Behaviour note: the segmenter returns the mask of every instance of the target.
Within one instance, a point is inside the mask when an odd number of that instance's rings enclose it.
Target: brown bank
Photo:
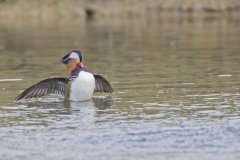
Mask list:
[[[86,19],[84,18],[103,17],[139,17],[148,15],[149,16],[158,16],[162,14],[167,12],[175,15],[183,12],[189,14],[203,13],[214,14],[212,13],[230,14],[240,10],[240,0],[120,0],[122,1],[116,0],[40,0],[36,1],[28,0],[0,0],[0,17],[4,18],[29,17],[39,18],[64,17],[76,17]]]

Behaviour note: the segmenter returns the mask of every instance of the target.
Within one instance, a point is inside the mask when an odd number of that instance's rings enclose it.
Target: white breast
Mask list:
[[[90,73],[89,72],[81,71],[78,76],[78,77],[73,79],[71,84],[70,91],[70,100],[75,101],[84,101],[89,100],[92,96],[94,91],[95,85],[95,80],[94,76]]]

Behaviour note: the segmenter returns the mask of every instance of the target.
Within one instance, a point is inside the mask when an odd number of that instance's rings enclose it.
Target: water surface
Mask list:
[[[234,160],[240,158],[240,95],[239,91],[240,81],[240,34],[239,21],[225,19],[177,20],[149,19],[138,19],[136,20],[95,20],[84,23],[76,21],[64,21],[58,20],[48,23],[30,20],[29,23],[0,21],[0,57],[1,61],[0,90],[0,158],[5,159],[160,159],[225,159]],[[61,57],[73,49],[81,49],[84,53],[84,64],[94,73],[101,74],[109,80],[115,89],[114,94],[96,94],[90,102],[64,102],[60,99],[54,98],[32,100],[28,102],[16,103],[14,99],[24,88],[42,79],[54,76],[65,76],[64,67],[60,62]]]

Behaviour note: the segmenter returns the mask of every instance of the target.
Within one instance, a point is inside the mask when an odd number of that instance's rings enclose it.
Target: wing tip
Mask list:
[[[15,96],[15,100],[16,102],[24,98],[25,95],[23,95],[23,92],[21,93],[16,97]]]
[[[110,85],[109,88],[110,86],[109,91],[108,93],[113,93],[114,91],[114,90],[110,84],[108,85]]]
[[[16,98],[15,96],[15,101],[17,102],[22,99],[18,96]]]

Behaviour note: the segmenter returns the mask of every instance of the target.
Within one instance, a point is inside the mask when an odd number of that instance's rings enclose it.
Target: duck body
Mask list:
[[[36,98],[44,96],[53,95],[65,97],[64,98],[65,101],[71,100],[69,101],[86,101],[90,99],[94,92],[101,92],[112,93],[113,89],[110,84],[105,78],[100,75],[89,73],[91,72],[81,70],[78,74],[78,76],[76,77],[56,77],[45,79],[29,87],[16,97],[17,102],[18,101],[22,99]]]
[[[89,100],[92,96],[94,92],[95,86],[95,79],[92,73],[88,72],[86,69],[82,68],[78,68],[78,74],[75,78],[74,76],[71,77],[71,81],[69,82],[69,86],[68,90],[67,90],[64,98],[65,100],[78,101],[84,101]]]

